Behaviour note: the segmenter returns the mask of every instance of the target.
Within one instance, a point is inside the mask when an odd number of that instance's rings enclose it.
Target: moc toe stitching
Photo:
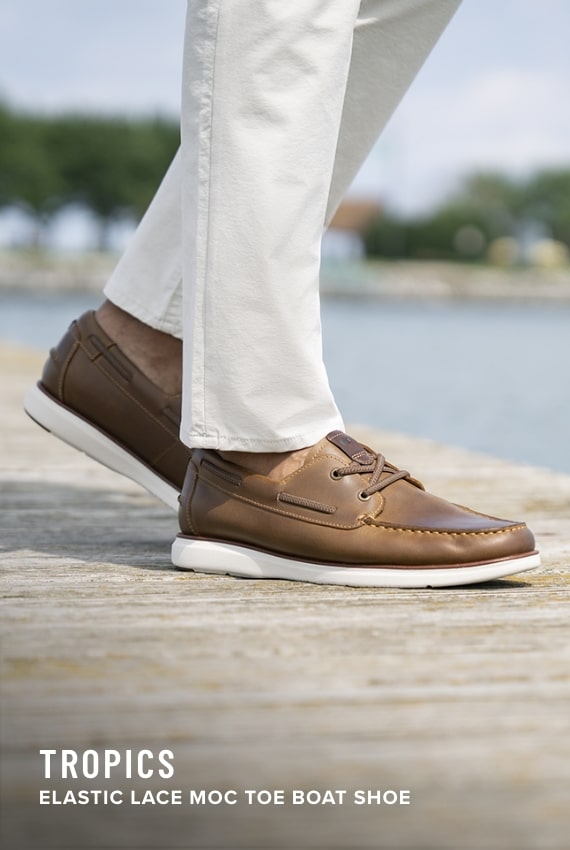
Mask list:
[[[406,534],[432,535],[449,536],[451,537],[482,536],[496,535],[521,531],[527,528],[526,524],[522,524],[495,529],[483,529],[457,530],[458,531],[435,529],[422,529],[418,528],[377,525],[372,523],[366,523],[374,526],[379,531],[394,532],[398,532]]]

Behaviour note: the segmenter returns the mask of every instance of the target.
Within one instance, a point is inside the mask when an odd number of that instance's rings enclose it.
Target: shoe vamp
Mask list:
[[[433,495],[416,487],[406,480],[400,480],[388,486],[382,493],[384,503],[381,511],[375,515],[375,522],[380,525],[407,528],[431,530],[475,532],[503,528],[507,525],[516,524],[507,521],[481,514]]]
[[[337,465],[342,465],[346,459],[335,447],[329,446],[327,452],[318,455],[313,461],[290,480],[284,489],[299,496],[336,506],[334,516],[320,516],[319,521],[323,524],[354,526],[360,525],[366,517],[375,524],[400,528],[466,532],[492,530],[515,524],[507,521],[481,514],[433,495],[403,478],[372,495],[369,501],[359,501],[358,494],[370,484],[371,475],[367,473],[350,475],[333,481],[330,474]],[[389,477],[389,471],[381,479]]]

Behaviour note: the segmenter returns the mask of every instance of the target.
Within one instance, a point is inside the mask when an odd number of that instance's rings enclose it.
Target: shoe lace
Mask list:
[[[357,474],[365,474],[372,473],[368,486],[360,491],[358,495],[360,499],[368,499],[374,494],[383,490],[399,480],[410,477],[410,473],[405,470],[400,470],[392,464],[386,461],[384,455],[378,454],[374,460],[367,464],[362,464],[358,462],[354,462],[348,466],[335,468],[333,471],[333,477],[340,478],[350,475]],[[388,473],[386,477],[382,478],[383,473]]]

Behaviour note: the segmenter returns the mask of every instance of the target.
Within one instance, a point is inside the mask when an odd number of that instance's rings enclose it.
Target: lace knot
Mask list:
[[[360,498],[366,499],[390,486],[392,484],[399,480],[410,477],[408,470],[400,470],[392,464],[386,461],[385,457],[379,453],[373,461],[365,464],[358,462],[354,462],[344,467],[339,467],[334,470],[334,477],[342,478],[349,475],[358,474],[372,474],[368,486],[362,489],[359,494]],[[383,473],[388,473],[386,477],[382,478]]]

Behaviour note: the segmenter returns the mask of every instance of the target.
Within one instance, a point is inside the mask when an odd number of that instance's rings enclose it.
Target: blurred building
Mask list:
[[[325,234],[322,248],[323,258],[327,260],[342,260],[359,259],[364,256],[364,236],[370,225],[381,213],[382,209],[379,203],[370,199],[346,198],[342,202],[334,216],[329,228]]]

